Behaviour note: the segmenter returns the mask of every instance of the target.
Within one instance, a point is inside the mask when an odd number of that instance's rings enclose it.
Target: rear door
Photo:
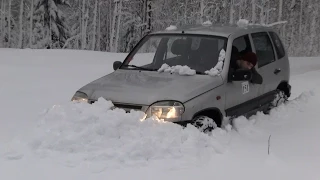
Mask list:
[[[282,73],[279,74],[280,78],[282,78],[282,80],[289,81],[290,71],[290,67],[287,54],[286,52],[283,44],[279,37],[275,32],[270,31],[268,32],[271,38],[274,48],[278,63],[279,63],[278,65],[281,69]]]
[[[281,62],[277,57],[276,53],[275,52],[273,44],[269,35],[267,32],[259,32],[257,33],[251,33],[254,49],[258,58],[257,70],[259,73],[263,78],[263,82],[260,87],[259,85],[258,95],[261,101],[261,104],[263,104],[270,100],[274,97],[272,92],[276,89],[280,82],[283,76],[283,66]]]

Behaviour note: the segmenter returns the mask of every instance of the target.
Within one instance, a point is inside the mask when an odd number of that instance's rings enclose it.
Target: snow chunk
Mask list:
[[[208,20],[202,23],[204,24],[201,25],[208,26],[212,25],[212,22]]]
[[[158,68],[158,72],[163,72],[178,73],[180,75],[195,75],[196,73],[196,71],[185,65],[183,66],[179,65],[170,67],[169,65],[165,64],[163,64],[159,70]]]
[[[160,68],[159,70],[158,68],[158,72],[164,72],[171,67],[167,64],[163,64]]]
[[[249,24],[249,21],[245,19],[239,19],[239,21],[237,23],[238,27],[242,28],[246,28]]]
[[[75,165],[83,162],[87,163],[101,161],[104,167],[122,167],[129,164],[139,165],[154,160],[172,159],[174,160],[186,158],[196,160],[203,158],[207,158],[217,153],[221,153],[226,149],[217,141],[216,136],[209,136],[199,131],[196,127],[189,125],[185,128],[174,123],[166,122],[151,118],[144,119],[145,114],[140,111],[132,111],[128,113],[121,109],[110,107],[112,103],[101,98],[97,102],[92,104],[84,103],[77,103],[69,102],[65,104],[55,106],[49,109],[41,117],[37,128],[31,141],[28,143],[36,154],[43,158],[53,158],[66,163]],[[216,133],[221,134],[222,129]]]
[[[226,53],[224,49],[222,49],[219,54],[219,57],[218,62],[215,67],[214,67],[207,71],[205,71],[205,74],[207,74],[211,76],[216,76],[220,75],[220,74],[222,70],[225,58],[225,55]]]
[[[167,30],[177,30],[177,27],[173,25],[170,25],[170,26],[165,29]]]

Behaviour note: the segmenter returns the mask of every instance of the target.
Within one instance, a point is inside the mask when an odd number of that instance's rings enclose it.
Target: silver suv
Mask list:
[[[115,71],[92,82],[79,89],[73,97],[71,101],[83,101],[91,103],[102,97],[113,102],[114,106],[128,111],[137,110],[145,112],[147,117],[154,117],[183,125],[190,123],[197,127],[204,132],[210,131],[216,127],[222,127],[226,119],[230,120],[241,115],[248,117],[259,111],[268,113],[270,109],[287,100],[290,96],[291,88],[289,84],[290,72],[288,56],[278,35],[273,29],[264,26],[248,25],[244,27],[239,27],[235,25],[199,25],[179,28],[169,28],[163,31],[148,34],[140,41],[128,55],[123,62],[116,61],[113,65]],[[256,53],[257,63],[253,69],[234,69],[232,64],[248,52]],[[256,74],[260,78],[255,78]]]

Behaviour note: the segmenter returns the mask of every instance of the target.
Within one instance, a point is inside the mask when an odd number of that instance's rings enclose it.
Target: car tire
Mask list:
[[[271,104],[273,108],[274,107],[277,107],[281,105],[282,104],[286,103],[288,101],[288,97],[284,91],[280,90],[278,90],[276,94],[274,99]]]
[[[197,128],[202,132],[207,133],[211,132],[212,130],[218,127],[215,121],[211,118],[210,117],[201,115],[202,116],[198,116],[194,118],[191,124]]]
[[[277,90],[277,91],[273,100],[270,104],[266,112],[265,110],[266,115],[267,114],[269,114],[271,110],[272,109],[276,107],[278,107],[283,104],[287,102],[288,101],[288,97],[284,91],[282,90]]]

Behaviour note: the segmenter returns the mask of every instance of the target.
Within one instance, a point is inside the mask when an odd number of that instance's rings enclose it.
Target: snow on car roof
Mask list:
[[[173,33],[181,33],[182,31],[187,34],[197,34],[214,35],[226,37],[230,36],[230,35],[238,32],[247,31],[250,29],[259,29],[264,30],[268,27],[262,25],[258,25],[248,24],[244,27],[240,27],[236,24],[208,24],[200,25],[202,24],[198,24],[196,25],[189,25],[178,27],[171,25],[170,26],[170,27],[165,30],[152,33],[151,34]]]

